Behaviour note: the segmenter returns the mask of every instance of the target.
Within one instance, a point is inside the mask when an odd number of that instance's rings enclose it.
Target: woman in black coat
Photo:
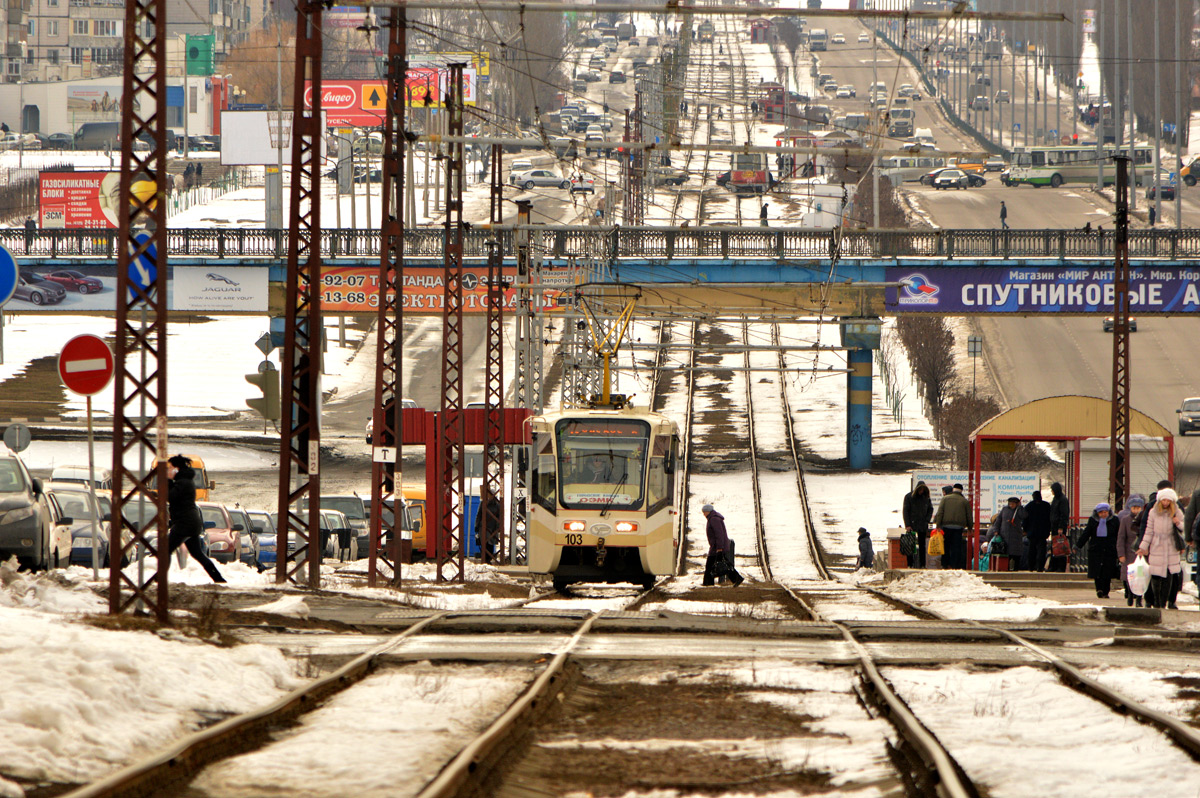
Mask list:
[[[1097,505],[1076,545],[1081,548],[1084,544],[1090,542],[1088,553],[1088,577],[1094,580],[1095,587],[1098,598],[1108,598],[1112,579],[1119,575],[1117,540],[1119,529],[1119,520],[1112,515],[1110,505],[1103,502]]]
[[[190,459],[182,455],[175,455],[168,460],[168,506],[170,525],[168,558],[181,545],[185,545],[189,553],[205,570],[215,583],[222,583],[226,581],[204,550],[201,540],[204,530],[202,515],[196,503],[195,472],[191,465]]]

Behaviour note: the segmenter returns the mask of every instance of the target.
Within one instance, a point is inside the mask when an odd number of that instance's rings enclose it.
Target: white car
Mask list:
[[[836,97],[839,98],[852,98],[856,96],[855,88],[850,85],[842,85],[837,88]]]
[[[865,32],[859,34],[858,39],[858,43],[870,43],[870,35]]]
[[[511,163],[508,181],[510,185],[517,185],[516,177],[533,169],[532,161],[524,159],[515,160]]]
[[[565,190],[570,188],[570,182],[564,178],[547,169],[535,169],[512,175],[511,182],[526,191],[534,187],[557,187]]]
[[[832,40],[831,40],[833,44],[846,44],[846,39],[844,35],[840,33],[833,35]]]
[[[952,188],[959,189],[964,189],[968,188],[968,177],[962,170],[956,169],[944,169],[934,178],[933,183],[934,189],[948,189]]]
[[[570,181],[570,194],[583,193],[595,194],[594,181],[592,177],[585,175],[574,175]]]

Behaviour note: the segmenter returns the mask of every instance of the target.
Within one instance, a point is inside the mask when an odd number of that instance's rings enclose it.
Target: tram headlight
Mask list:
[[[565,531],[578,532],[583,532],[586,528],[585,522],[581,521],[571,521],[569,522],[565,522],[563,526]]]
[[[622,521],[615,524],[615,528],[617,532],[627,533],[628,532],[636,532],[639,526],[635,523],[626,521]]]

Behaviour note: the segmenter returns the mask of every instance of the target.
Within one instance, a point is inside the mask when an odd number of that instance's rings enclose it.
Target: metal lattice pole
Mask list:
[[[640,226],[644,224],[646,195],[645,194],[646,154],[644,149],[638,148],[633,152],[631,186],[633,207],[631,225]],[[642,142],[644,134],[642,94],[639,90],[635,95],[635,104],[633,118],[633,141]]]
[[[114,615],[132,607],[151,610],[161,624],[169,621],[167,570],[169,566],[166,498],[167,418],[167,332],[166,145],[166,60],[167,28],[165,0],[128,0],[126,7],[121,133],[120,222],[117,277],[116,348],[114,368],[113,463],[114,484],[110,546],[109,609]],[[125,556],[139,559],[136,581],[120,571]],[[157,570],[147,578],[142,568],[142,553],[157,557]],[[149,134],[154,144],[149,153],[139,154],[132,145]],[[139,352],[140,372],[132,375],[126,361],[133,352]],[[138,523],[131,523],[124,507],[136,502]],[[126,464],[136,452],[137,469]],[[124,543],[124,530],[131,532],[129,544]]]
[[[462,212],[463,144],[460,140],[446,143],[445,162],[444,286],[443,297],[441,408],[438,418],[437,477],[437,511],[434,522],[438,537],[436,543],[438,581],[464,581],[466,500],[465,489],[465,428],[463,414],[463,348],[462,267],[464,232]],[[451,64],[444,108],[447,136],[460,138],[463,134],[463,64]]]
[[[535,276],[531,267],[531,232],[528,227],[531,214],[531,201],[518,199],[517,229],[515,233],[517,268],[517,335],[515,375],[515,407],[528,409],[537,415],[541,410],[541,337],[540,322],[535,314],[534,301],[536,293],[533,287]],[[524,564],[526,560],[526,518],[533,457],[530,446],[514,447],[515,462],[520,462],[523,452],[526,468],[514,468],[514,491],[511,504],[510,545],[509,558],[513,564]]]
[[[376,386],[373,416],[373,444],[379,456],[373,457],[368,574],[368,585],[373,587],[383,577],[396,587],[401,581],[402,472],[403,318],[402,286],[403,278],[406,142],[404,132],[406,96],[405,91],[407,18],[404,8],[393,8],[389,16],[387,75],[381,206],[382,214],[377,325]],[[389,495],[393,496],[393,510],[389,518],[383,511],[383,499]],[[390,576],[379,568],[381,561],[391,566]],[[390,551],[384,548],[385,541],[390,543]],[[385,412],[389,400],[392,412]]]
[[[323,3],[302,1],[297,5],[296,58],[293,103],[294,122],[285,303],[285,339],[282,355],[281,420],[286,427],[280,442],[278,508],[279,516],[276,581],[281,583],[290,580],[300,581],[297,572],[307,563],[307,584],[314,589],[320,586],[321,541],[319,527],[320,385],[323,327],[320,304],[321,234],[320,222],[322,13]],[[305,78],[311,79],[311,109],[305,109]],[[293,532],[297,540],[296,558],[285,556]],[[292,477],[293,467],[297,473],[294,488]]]
[[[1128,257],[1128,160],[1118,156],[1116,187],[1116,231],[1114,241],[1114,280],[1112,394],[1112,415],[1110,441],[1110,494],[1116,511],[1122,509],[1128,482],[1128,454],[1130,441],[1129,418],[1130,359],[1129,354],[1129,281],[1130,277]]]
[[[504,446],[503,313],[505,291],[502,282],[503,253],[498,232],[489,245],[487,277],[486,342],[484,396],[486,418],[481,491],[481,517],[484,527],[479,531],[482,561],[489,563],[498,562],[504,550],[503,514],[501,510],[504,478]],[[494,143],[490,159],[491,173],[489,220],[494,227],[503,223],[502,201],[504,184],[501,146]]]

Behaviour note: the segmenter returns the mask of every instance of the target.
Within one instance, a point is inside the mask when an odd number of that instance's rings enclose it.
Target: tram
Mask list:
[[[676,478],[680,432],[677,423],[659,414],[625,405],[624,397],[613,394],[607,405],[559,410],[531,418],[533,456],[527,529],[527,562],[530,573],[551,575],[556,590],[575,582],[630,582],[649,588],[658,576],[674,573],[678,540],[676,501]]]
[[[732,190],[738,193],[764,193],[770,190],[773,180],[768,168],[767,153],[734,153],[729,185]]]
[[[713,42],[714,38],[714,24],[710,21],[704,21],[697,27],[697,40],[700,42]]]

